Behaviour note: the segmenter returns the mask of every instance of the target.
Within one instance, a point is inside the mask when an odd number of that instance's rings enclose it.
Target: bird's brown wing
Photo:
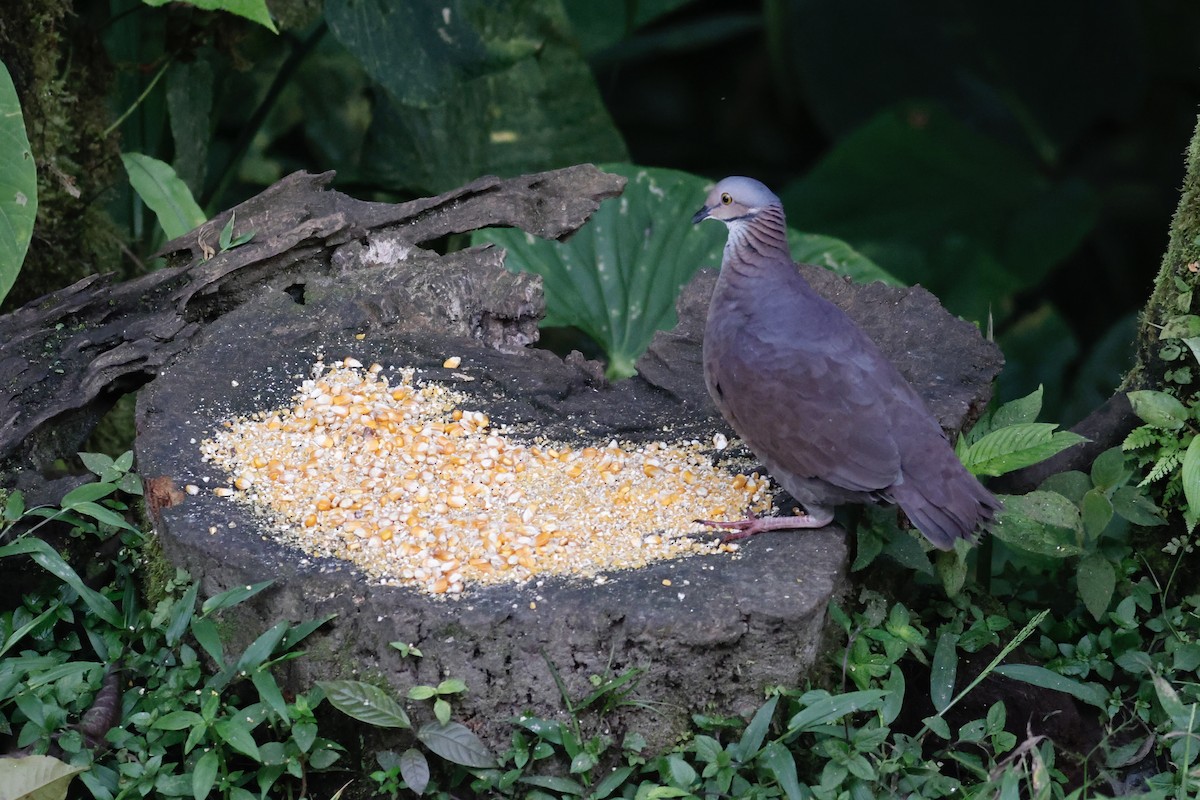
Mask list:
[[[894,391],[912,391],[907,385],[896,388],[897,373],[865,335],[844,317],[834,317],[835,328],[843,321],[849,326],[841,330],[824,330],[819,337],[803,337],[795,331],[778,330],[763,336],[744,330],[726,339],[708,365],[710,380],[719,392],[718,405],[742,438],[761,457],[801,478],[814,478],[848,491],[877,492],[890,486],[900,478],[901,459],[893,429]]]

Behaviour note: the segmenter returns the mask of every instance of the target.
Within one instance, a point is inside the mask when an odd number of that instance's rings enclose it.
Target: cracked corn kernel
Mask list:
[[[695,443],[600,443],[579,447],[565,443],[523,439],[493,425],[486,414],[464,407],[467,397],[443,385],[416,381],[413,369],[393,371],[347,359],[328,366],[320,362],[287,406],[229,421],[215,437],[200,444],[204,459],[223,468],[235,484],[213,493],[242,500],[271,522],[276,537],[312,555],[347,559],[376,581],[413,587],[435,596],[459,596],[471,585],[518,582],[545,575],[593,576],[602,571],[640,567],[656,560],[694,553],[733,552],[737,547],[687,535],[698,532],[694,519],[770,512],[770,484],[758,476],[735,475],[712,465],[710,452]]]

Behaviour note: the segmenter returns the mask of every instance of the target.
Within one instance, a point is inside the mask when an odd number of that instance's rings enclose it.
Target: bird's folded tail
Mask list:
[[[919,475],[909,474],[908,467],[904,469],[904,478],[887,491],[888,498],[902,509],[911,521],[934,546],[943,550],[952,550],[957,539],[974,540],[979,532],[988,526],[1002,506],[1002,502],[965,469],[952,452],[947,451],[944,463],[935,466],[927,463]]]

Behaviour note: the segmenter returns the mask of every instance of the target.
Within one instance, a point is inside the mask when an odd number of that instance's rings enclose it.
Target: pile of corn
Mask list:
[[[202,459],[223,468],[228,483],[212,490],[219,496],[241,498],[269,520],[281,539],[313,555],[345,559],[382,583],[412,586],[431,594],[458,595],[471,583],[521,582],[542,575],[594,576],[602,571],[640,567],[652,561],[687,554],[736,550],[736,545],[716,544],[713,532],[694,523],[697,518],[732,519],[771,511],[770,487],[766,478],[733,474],[711,465],[710,451],[697,443],[622,445],[614,441],[580,448],[541,440],[522,441],[493,426],[485,413],[463,409],[466,396],[441,384],[416,382],[413,369],[400,369],[390,381],[383,368],[348,358],[329,364],[318,362],[289,407],[229,420],[217,436],[201,443]],[[460,362],[452,357],[445,366],[456,369]]]

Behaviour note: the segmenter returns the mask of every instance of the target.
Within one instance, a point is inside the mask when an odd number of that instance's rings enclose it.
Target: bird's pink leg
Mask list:
[[[733,532],[727,534],[721,539],[722,543],[740,540],[764,531],[786,529],[811,529],[824,527],[833,521],[833,511],[824,510],[819,513],[812,513],[788,516],[751,518],[735,521],[695,520],[696,523],[712,527],[731,529]]]

